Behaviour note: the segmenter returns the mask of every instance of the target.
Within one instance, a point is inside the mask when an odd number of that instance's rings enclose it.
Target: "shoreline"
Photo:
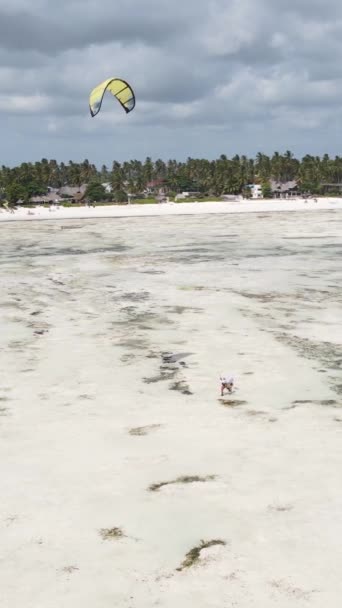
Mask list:
[[[309,199],[305,201],[301,199],[284,200],[280,199],[257,199],[253,201],[196,202],[192,203],[173,203],[134,205],[114,205],[91,207],[86,206],[78,207],[49,207],[19,208],[14,211],[0,210],[0,222],[56,220],[109,218],[124,217],[140,217],[186,215],[245,213],[304,211],[315,211],[342,209],[342,198],[325,198]]]

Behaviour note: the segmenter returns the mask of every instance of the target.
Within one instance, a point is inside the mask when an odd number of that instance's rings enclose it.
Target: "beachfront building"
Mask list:
[[[87,184],[83,184],[80,186],[73,187],[67,186],[65,186],[59,189],[58,192],[59,196],[63,199],[67,199],[73,201],[75,201],[79,199],[84,197],[85,191],[86,193]]]
[[[289,198],[300,195],[300,193],[297,181],[295,180],[290,181],[286,182],[281,182],[273,180],[270,180],[270,184],[272,192],[272,196],[275,198]]]
[[[35,195],[31,197],[28,202],[31,204],[39,205],[46,204],[58,204],[66,201],[72,203],[76,203],[80,202],[84,200],[87,186],[88,185],[84,184],[79,187],[71,187],[67,186],[59,188],[54,188],[48,187],[47,193],[40,195]],[[23,204],[23,200],[19,200],[15,203],[18,205]]]
[[[166,194],[167,189],[164,183],[164,179],[156,179],[147,183],[145,188],[143,192],[143,194],[147,197],[159,194]]]
[[[167,194],[159,193],[156,197],[157,202],[160,204],[167,203],[169,202],[169,198],[165,195]]]
[[[332,194],[339,193],[340,196],[342,193],[342,183],[322,183],[321,185],[321,189],[323,194],[328,194],[328,193]]]
[[[56,204],[60,203],[62,199],[61,198],[58,194],[57,192],[51,191],[43,195],[37,196],[32,196],[29,200],[30,203],[38,205],[41,204]]]
[[[262,193],[262,186],[259,184],[253,184],[249,186],[251,193],[251,198],[254,199],[258,199],[262,198],[263,194]]]
[[[246,198],[258,199],[262,198],[262,188],[260,184],[256,184],[252,183],[254,184],[247,184],[244,189],[246,191],[248,191],[249,189],[250,194],[250,198],[249,196]]]

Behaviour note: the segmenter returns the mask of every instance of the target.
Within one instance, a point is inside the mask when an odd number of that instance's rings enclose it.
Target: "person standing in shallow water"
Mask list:
[[[228,374],[222,374],[220,378],[221,384],[221,397],[223,397],[225,388],[230,393],[232,393],[234,384],[234,379],[232,375]]]

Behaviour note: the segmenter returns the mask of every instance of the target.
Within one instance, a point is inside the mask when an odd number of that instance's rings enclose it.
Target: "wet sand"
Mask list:
[[[0,290],[1,368],[0,401],[1,557],[0,580],[4,607],[105,608],[115,605],[129,608],[227,606],[273,608],[339,606],[341,593],[342,537],[342,373],[341,325],[342,319],[342,214],[337,210],[311,212],[135,218],[5,224],[1,228]],[[221,400],[218,381],[221,372],[231,372],[236,376],[237,391]],[[164,353],[184,353],[180,362],[166,363]]]

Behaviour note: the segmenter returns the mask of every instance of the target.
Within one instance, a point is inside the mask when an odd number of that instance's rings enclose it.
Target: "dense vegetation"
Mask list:
[[[148,158],[143,162],[136,160],[121,163],[114,161],[111,168],[104,166],[99,170],[87,160],[81,163],[68,162],[67,164],[45,159],[34,163],[24,163],[15,168],[1,167],[0,174],[0,197],[13,203],[20,199],[27,201],[33,196],[46,194],[48,188],[59,188],[63,186],[79,186],[84,183],[88,184],[87,198],[96,201],[109,199],[125,200],[127,194],[136,195],[143,192],[149,182],[156,180],[163,180],[163,184],[171,194],[187,190],[200,192],[204,195],[213,196],[242,193],[248,195],[247,185],[253,183],[261,183],[265,194],[269,192],[269,179],[284,182],[297,179],[302,192],[322,193],[323,184],[327,182],[335,184],[342,183],[342,157],[330,158],[327,154],[322,157],[307,155],[299,160],[289,150],[283,154],[276,152],[270,157],[259,152],[255,159],[237,155],[230,159],[223,155],[214,160],[188,158],[186,162],[155,160]],[[113,193],[108,195],[102,185],[105,181],[113,186]]]

